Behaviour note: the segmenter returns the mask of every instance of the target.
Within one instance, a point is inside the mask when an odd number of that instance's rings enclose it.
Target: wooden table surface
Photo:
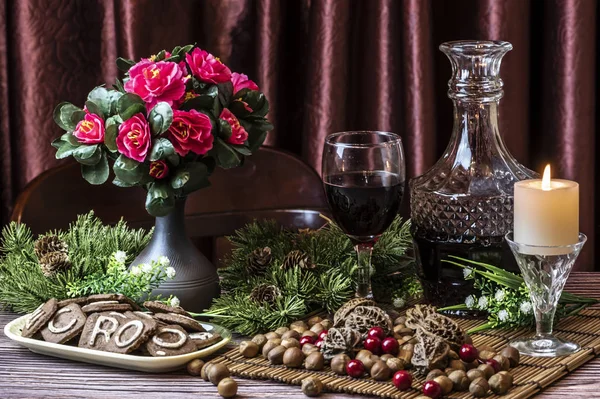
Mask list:
[[[148,374],[80,363],[38,355],[13,343],[2,333],[0,337],[0,398],[38,398],[49,397],[74,398],[220,398],[215,387],[197,377],[192,377],[180,371],[166,374]],[[588,397],[600,397],[600,359],[595,359],[545,390],[536,397],[542,398]],[[277,398],[302,399],[306,398],[297,386],[291,386],[274,382],[236,378],[239,386],[239,398]],[[600,273],[573,273],[567,284],[567,291],[600,299]],[[0,312],[0,330],[17,315],[7,312]],[[331,393],[320,396],[324,398],[357,398],[358,396]]]

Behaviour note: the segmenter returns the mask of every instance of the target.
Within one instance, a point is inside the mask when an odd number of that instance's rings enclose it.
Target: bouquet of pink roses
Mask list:
[[[113,183],[120,187],[143,186],[147,189],[146,208],[152,216],[164,216],[170,212],[177,198],[209,185],[209,177],[216,166],[231,168],[241,165],[245,156],[250,155],[260,147],[272,126],[266,118],[269,107],[267,100],[256,84],[243,74],[234,73],[215,56],[193,45],[175,47],[172,52],[163,51],[137,63],[119,57],[116,65],[127,74],[122,82],[118,80],[113,88],[97,87],[90,92],[83,109],[66,102],[59,104],[54,111],[54,121],[67,132],[51,144],[57,149],[56,158],[61,159],[72,156],[81,164],[83,178],[92,184],[103,184],[109,178],[109,160],[115,175]]]

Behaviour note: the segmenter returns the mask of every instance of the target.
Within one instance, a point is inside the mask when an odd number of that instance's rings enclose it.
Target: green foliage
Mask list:
[[[316,231],[303,230],[294,232],[280,228],[275,221],[263,221],[249,224],[229,238],[233,246],[232,254],[226,259],[227,267],[219,271],[223,293],[205,314],[226,327],[247,335],[276,328],[318,311],[333,312],[354,295],[355,285],[356,256],[352,244],[345,234],[332,222]],[[377,300],[389,301],[401,294],[404,298],[408,288],[416,284],[412,257],[407,252],[411,245],[410,224],[398,217],[374,247],[373,260],[375,273],[373,277],[373,290]],[[271,248],[271,262],[262,275],[251,272],[247,268],[249,256],[256,248]],[[252,289],[262,284],[275,285],[282,293],[272,304],[255,302],[249,297]],[[307,254],[315,269],[296,267],[285,269],[280,268],[284,259],[291,250],[299,250]]]
[[[143,230],[130,229],[123,220],[113,226],[106,226],[92,212],[81,216],[64,231],[47,232],[56,235],[68,245],[68,255],[72,266],[67,270],[59,272],[54,276],[49,278],[43,275],[34,251],[34,237],[26,225],[13,222],[3,228],[0,243],[0,305],[22,313],[31,312],[41,303],[51,298],[63,299],[68,297],[68,286],[75,284],[90,275],[105,272],[112,254],[120,250],[127,254],[126,260],[131,262],[149,242],[151,234]]]

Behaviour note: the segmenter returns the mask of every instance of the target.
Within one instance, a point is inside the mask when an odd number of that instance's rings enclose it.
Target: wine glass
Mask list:
[[[398,213],[402,202],[405,184],[405,165],[401,138],[393,133],[373,131],[350,131],[331,134],[326,137],[322,159],[322,177],[329,206],[334,220],[354,244],[358,259],[356,297],[372,298],[371,281],[371,258],[373,246],[393,221]]]

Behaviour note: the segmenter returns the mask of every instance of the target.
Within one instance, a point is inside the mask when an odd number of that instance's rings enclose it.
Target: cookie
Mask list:
[[[88,303],[88,297],[79,297],[75,298],[70,298],[62,300],[58,302],[58,307],[59,309],[71,304],[76,304],[80,306],[82,306]]]
[[[218,333],[206,332],[195,332],[189,334],[189,338],[196,344],[197,349],[201,349],[212,345],[218,342],[222,339]]]
[[[87,297],[88,301],[87,303],[97,302],[102,301],[114,301],[118,300],[118,294],[95,294]]]
[[[169,306],[161,302],[157,301],[147,301],[142,305],[149,310],[155,313],[170,313],[179,314],[185,316],[190,317],[192,316],[181,307],[175,307]]]
[[[78,346],[83,348],[100,350],[105,351],[113,335],[117,330],[126,316],[123,315],[116,312],[104,312],[102,313],[94,313],[88,316],[79,341]]]
[[[81,335],[79,343],[79,347],[125,354],[132,352],[148,340],[149,337],[156,331],[157,325],[156,321],[136,314],[128,311],[124,313],[112,312],[95,313],[89,316]]]
[[[26,338],[33,337],[41,328],[45,326],[48,321],[52,318],[58,307],[58,301],[53,298],[38,307],[30,316],[27,320],[22,330],[22,336]]]
[[[129,311],[133,309],[130,304],[120,303],[116,300],[106,300],[104,301],[99,301],[90,303],[82,307],[82,311],[86,313],[104,312],[111,311],[117,312],[120,311]]]
[[[175,324],[180,326],[184,328],[189,331],[204,332],[205,330],[199,322],[194,319],[190,317],[178,314],[170,313],[156,313],[154,316],[155,319],[162,321],[169,324]]]
[[[146,344],[146,348],[152,356],[157,357],[180,355],[190,353],[196,351],[196,345],[189,337],[186,331],[180,325],[169,325],[165,327],[159,327],[156,333],[150,338]]]
[[[86,316],[82,311],[80,306],[74,302],[65,306],[59,308],[41,331],[41,335],[45,341],[53,343],[62,344],[69,341],[78,335],[82,331],[86,321]]]
[[[117,299],[120,303],[124,303],[129,304],[132,308],[133,310],[137,311],[141,311],[142,308],[134,301],[128,297],[124,295],[120,294],[118,294],[118,298]]]

